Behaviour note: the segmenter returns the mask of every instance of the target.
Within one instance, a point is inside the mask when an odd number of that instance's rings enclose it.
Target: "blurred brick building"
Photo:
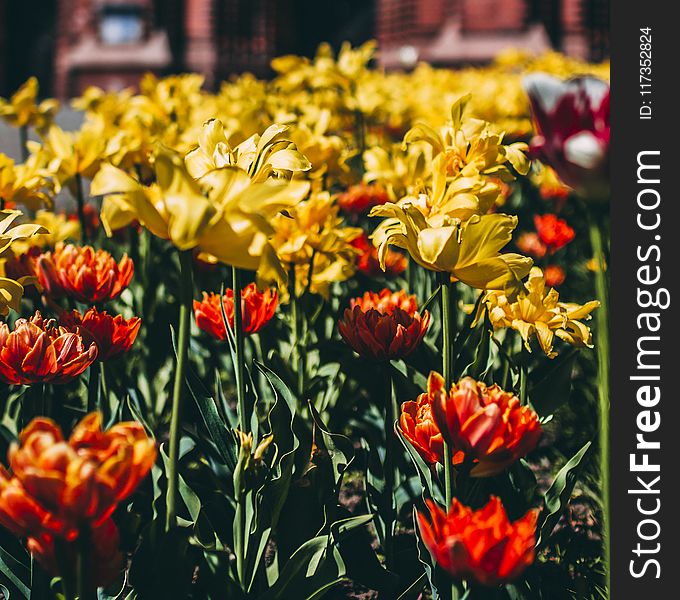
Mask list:
[[[134,84],[143,73],[202,72],[211,87],[234,72],[251,71],[261,76],[268,76],[271,57],[289,52],[310,55],[322,40],[337,46],[346,39],[356,44],[374,37],[380,42],[382,64],[387,68],[408,67],[421,59],[440,65],[486,62],[501,49],[512,45],[538,52],[553,47],[583,58],[600,59],[608,54],[608,0],[326,0],[115,0],[0,0],[0,95],[6,95],[30,75],[38,75],[43,93],[64,97],[75,95],[92,83],[107,88],[119,88]]]

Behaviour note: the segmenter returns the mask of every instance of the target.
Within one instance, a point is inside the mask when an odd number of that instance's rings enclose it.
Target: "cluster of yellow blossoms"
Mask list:
[[[286,291],[287,280],[293,275],[297,294],[307,291],[328,296],[330,283],[349,279],[355,272],[361,228],[349,226],[340,214],[339,194],[360,184],[385,198],[367,200],[363,214],[383,218],[371,236],[383,268],[393,260],[392,245],[406,251],[415,263],[481,290],[491,291],[483,303],[495,315],[492,302],[515,301],[518,293],[534,294],[523,282],[532,267],[532,259],[504,251],[517,224],[516,217],[496,212],[511,181],[530,172],[525,140],[530,131],[530,109],[520,83],[521,74],[535,69],[563,75],[581,71],[604,75],[608,66],[578,63],[555,53],[533,58],[518,52],[505,53],[488,67],[453,71],[420,65],[410,73],[386,73],[372,67],[376,49],[372,41],[355,49],[345,44],[336,56],[323,44],[313,59],[285,55],[272,61],[276,77],[268,83],[245,74],[224,83],[217,93],[205,92],[201,75],[144,76],[137,91],[106,92],[92,87],[71,104],[85,115],[80,129],[66,133],[53,122],[59,104],[52,100],[37,102],[37,82],[31,78],[10,100],[0,100],[0,116],[12,125],[36,130],[40,140],[26,143],[27,159],[20,165],[0,153],[0,201],[9,208],[21,203],[34,217],[30,236],[17,236],[16,252],[25,252],[27,244],[50,245],[78,235],[78,224],[50,211],[56,194],[65,189],[82,202],[87,183],[91,195],[102,197],[100,218],[107,235],[136,222],[182,251],[195,251],[201,259],[256,271],[261,284],[276,282]],[[589,334],[562,327],[585,343]],[[14,306],[17,292],[10,292],[6,305]],[[551,354],[550,340],[541,338],[546,353]]]

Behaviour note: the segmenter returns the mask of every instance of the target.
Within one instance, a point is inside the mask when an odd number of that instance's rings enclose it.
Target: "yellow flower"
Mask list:
[[[64,213],[56,213],[46,210],[38,210],[32,220],[34,224],[43,228],[40,233],[24,239],[15,241],[12,245],[12,249],[14,254],[18,255],[22,254],[32,247],[49,248],[54,248],[58,242],[69,240],[80,240],[80,226],[78,220],[74,219],[68,219]]]
[[[115,140],[107,139],[106,133],[103,122],[99,120],[93,123],[87,122],[76,132],[66,132],[56,125],[50,127],[44,139],[44,144],[29,141],[29,148],[36,153],[44,153],[44,158],[47,162],[47,167],[54,175],[58,192],[60,187],[68,187],[72,193],[76,195],[75,180],[77,176],[90,179],[96,174],[100,164],[111,152],[110,147],[115,144]]]
[[[386,254],[390,244],[405,249],[417,263],[429,270],[450,273],[452,277],[474,288],[500,290],[511,296],[522,288],[521,279],[527,275],[533,263],[532,259],[513,253],[501,254],[501,249],[510,241],[517,222],[517,217],[501,214],[475,215],[466,222],[462,222],[458,219],[441,219],[436,226],[431,226],[418,208],[408,204],[401,206],[389,203],[373,208],[369,216],[381,216],[389,218],[371,235],[374,242],[379,248],[379,257],[383,271]]]
[[[311,166],[306,157],[299,152],[292,141],[288,139],[289,128],[284,125],[270,125],[261,136],[256,134],[232,149],[226,137],[222,122],[216,119],[211,119],[204,126],[199,138],[198,147],[189,152],[186,157],[187,170],[196,180],[210,172],[228,166],[237,167],[247,173],[254,182],[261,182],[272,176],[290,178],[295,173],[309,170]]]
[[[41,131],[45,129],[52,123],[60,105],[56,99],[47,99],[37,104],[38,82],[35,77],[30,77],[8,101],[0,98],[0,116],[10,125],[16,127],[25,127],[32,126]]]
[[[259,183],[252,182],[246,172],[236,167],[225,167],[211,171],[198,181],[190,176],[180,156],[165,149],[158,152],[155,161],[155,182],[147,187],[122,170],[109,164],[104,164],[92,183],[91,194],[104,196],[101,214],[102,223],[109,237],[116,230],[127,226],[135,219],[157,236],[169,240],[180,250],[198,249],[207,260],[217,261],[245,269],[256,270],[264,282],[285,277],[267,240],[273,231],[271,221],[277,213],[294,205],[305,196],[309,188],[309,183],[269,180]]]
[[[347,279],[354,274],[357,251],[350,242],[362,234],[362,229],[355,227],[345,227],[338,213],[338,206],[328,192],[320,192],[314,194],[307,200],[301,202],[286,214],[279,214],[272,221],[274,232],[270,241],[282,263],[289,269],[295,268],[296,293],[301,293],[307,287],[313,292],[327,296],[330,283]],[[310,269],[312,274],[312,280],[309,284]]]
[[[543,352],[551,359],[558,355],[553,348],[555,336],[574,346],[592,347],[592,339],[591,330],[581,321],[590,318],[590,313],[600,305],[599,301],[590,301],[583,305],[559,302],[559,294],[554,288],[547,289],[541,268],[533,267],[526,285],[526,290],[520,291],[515,301],[511,301],[505,294],[495,291],[487,292],[482,301],[476,321],[480,318],[482,312],[486,310],[494,329],[511,328],[519,332],[527,350],[531,352],[530,339],[535,335]]]
[[[11,205],[22,204],[30,210],[36,210],[41,207],[53,205],[50,193],[52,187],[45,170],[38,165],[38,155],[31,155],[24,164],[15,164],[13,160],[0,152],[0,200]]]
[[[431,173],[425,153],[421,145],[417,144],[411,144],[405,148],[398,144],[393,144],[387,149],[382,146],[374,146],[364,152],[363,159],[365,169],[364,180],[368,183],[380,183],[386,188],[391,197],[395,202],[406,196],[412,196],[416,194],[418,189],[423,186],[425,180]]]
[[[35,235],[47,233],[44,227],[35,224],[25,223],[13,226],[15,220],[22,215],[21,211],[3,210],[0,213],[0,258],[7,257],[12,251],[12,245],[18,241],[22,241]],[[18,280],[0,276],[0,315],[6,316],[11,308],[18,312],[25,285],[33,282],[33,277],[23,277]]]

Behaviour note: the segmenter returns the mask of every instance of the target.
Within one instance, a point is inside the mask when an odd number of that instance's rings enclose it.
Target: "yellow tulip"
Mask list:
[[[199,137],[198,147],[189,152],[186,157],[187,170],[197,180],[213,170],[229,166],[237,167],[246,172],[254,182],[261,182],[272,176],[290,178],[294,173],[307,171],[312,167],[306,157],[297,151],[294,143],[288,139],[289,128],[284,125],[272,125],[266,129],[262,135],[254,135],[232,149],[226,137],[222,122],[212,118],[204,127]]]
[[[22,215],[21,211],[9,210],[0,210],[0,258],[6,257],[13,252],[12,245],[19,241],[23,241],[36,235],[48,233],[46,229],[40,225],[28,223],[13,225],[14,221]],[[11,308],[15,311],[19,310],[21,298],[23,296],[24,286],[35,281],[30,277],[24,277],[17,280],[5,277],[0,277],[0,315],[6,316]]]
[[[7,100],[0,98],[0,117],[13,127],[27,127],[32,126],[41,131],[45,129],[52,123],[60,105],[56,99],[47,99],[39,103],[37,102],[38,88],[38,81],[35,77],[31,77]]]
[[[502,248],[510,241],[517,224],[517,217],[501,214],[475,215],[466,222],[462,222],[458,219],[442,219],[437,226],[430,225],[419,209],[411,205],[401,206],[391,203],[373,208],[369,216],[388,217],[382,226],[371,237],[379,248],[379,257],[383,270],[388,247],[392,245],[407,250],[414,261],[429,270],[449,273],[452,277],[474,288],[482,289],[503,290],[509,295],[515,295],[523,286],[521,280],[527,275],[533,263],[532,259],[513,253],[501,253]]]
[[[31,155],[24,164],[15,164],[13,160],[0,152],[0,200],[11,205],[21,204],[34,211],[39,208],[52,205],[52,199],[51,195],[52,185],[47,176],[46,170],[40,167],[37,155]]]
[[[559,293],[553,288],[547,289],[542,271],[535,266],[530,273],[525,290],[519,292],[516,299],[512,300],[502,293],[493,291],[485,293],[475,323],[486,309],[494,329],[510,328],[519,332],[527,350],[531,352],[530,339],[536,337],[543,352],[551,359],[558,355],[553,348],[555,335],[572,346],[592,347],[592,338],[591,331],[581,320],[590,318],[590,313],[600,305],[599,301],[590,301],[583,305],[559,302]]]
[[[268,280],[285,277],[266,238],[273,232],[270,222],[279,211],[289,208],[301,200],[308,192],[309,184],[305,182],[290,182],[283,180],[269,180],[255,184],[245,172],[235,166],[213,170],[197,181],[188,172],[180,156],[165,149],[158,152],[155,161],[156,182],[147,186],[120,169],[105,163],[92,181],[91,194],[104,196],[101,214],[102,223],[108,235],[136,220],[158,237],[169,240],[180,250],[198,249],[206,258],[245,269],[258,270],[261,277]]]

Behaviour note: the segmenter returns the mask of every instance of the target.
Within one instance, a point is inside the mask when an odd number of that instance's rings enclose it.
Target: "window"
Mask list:
[[[119,45],[136,43],[142,41],[144,34],[144,26],[141,12],[139,7],[134,7],[117,6],[113,7],[106,7],[102,9],[99,22],[99,31],[100,37],[103,43],[109,45]]]

